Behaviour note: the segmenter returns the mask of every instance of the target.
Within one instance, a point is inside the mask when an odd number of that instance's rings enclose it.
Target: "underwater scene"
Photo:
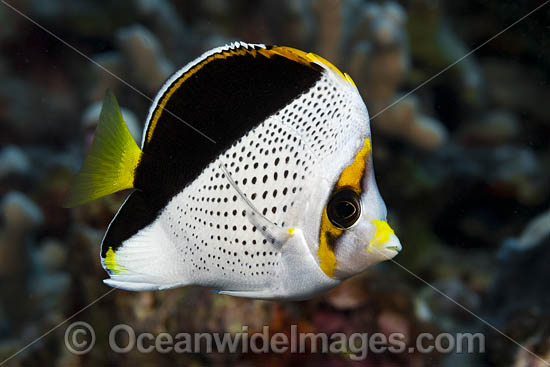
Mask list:
[[[0,366],[364,366],[371,367],[550,366],[550,1],[343,0],[136,0],[114,1],[72,0],[0,0]]]

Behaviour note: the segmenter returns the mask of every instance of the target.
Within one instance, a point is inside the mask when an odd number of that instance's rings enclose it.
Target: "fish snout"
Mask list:
[[[393,230],[385,220],[375,219],[370,221],[373,227],[372,236],[366,248],[367,253],[383,253],[386,257],[389,255],[394,256],[402,250],[402,247],[400,242]]]

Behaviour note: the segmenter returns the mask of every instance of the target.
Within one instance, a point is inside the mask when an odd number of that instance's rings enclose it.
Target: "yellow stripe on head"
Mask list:
[[[333,278],[337,261],[334,251],[334,247],[337,239],[341,236],[344,230],[333,225],[330,221],[327,214],[327,208],[325,207],[322,214],[321,222],[320,241],[317,253],[320,261],[320,266],[323,272],[328,276]]]
[[[329,219],[327,213],[326,205],[323,210],[320,227],[319,246],[317,253],[320,263],[320,267],[327,276],[334,277],[337,261],[334,250],[337,239],[343,234],[344,230],[333,225]],[[361,182],[365,174],[366,168],[366,162],[372,149],[370,138],[366,138],[362,148],[356,155],[352,163],[343,170],[335,186],[333,193],[344,187],[351,187],[356,193],[361,193]]]
[[[366,167],[366,161],[372,149],[371,144],[370,138],[366,138],[363,146],[361,150],[357,153],[353,162],[343,170],[338,181],[337,180],[336,189],[337,190],[343,187],[352,187],[358,194],[361,190],[361,181],[365,173]]]

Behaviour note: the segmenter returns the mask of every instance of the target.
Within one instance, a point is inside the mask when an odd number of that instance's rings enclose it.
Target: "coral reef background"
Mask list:
[[[92,59],[93,63],[6,5],[0,2],[0,363],[17,366],[38,365],[80,366],[93,365],[205,365],[454,366],[542,366],[542,362],[436,291],[433,286],[538,355],[550,362],[550,57],[549,6],[533,14],[413,93],[407,93],[535,8],[542,1],[459,1],[428,0],[392,1],[350,0],[169,1],[13,0],[8,3]],[[60,207],[94,133],[103,95],[108,87],[116,94],[133,135],[138,141],[150,101],[99,66],[108,70],[151,98],[170,74],[208,49],[235,40],[286,45],[320,54],[353,77],[367,104],[372,120],[374,162],[379,188],[389,209],[389,219],[405,247],[395,260],[378,265],[323,296],[304,302],[254,301],[215,295],[205,289],[189,288],[158,292],[114,291],[73,318],[92,324],[98,337],[95,348],[86,355],[72,355],[64,346],[66,323],[13,357],[19,350],[107,292],[98,254],[102,233],[126,195],[122,192],[69,211]],[[108,347],[108,331],[119,322],[131,325],[139,332],[237,332],[243,324],[256,331],[268,324],[273,332],[287,332],[293,323],[306,332],[403,332],[410,346],[421,332],[482,332],[487,336],[485,353],[369,354],[363,362],[352,361],[347,354],[171,354],[115,353]]]

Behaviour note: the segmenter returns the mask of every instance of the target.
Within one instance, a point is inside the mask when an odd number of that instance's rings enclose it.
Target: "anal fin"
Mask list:
[[[143,193],[135,191],[128,198],[112,221],[102,242],[101,263],[111,278],[104,281],[108,285],[118,288],[130,290],[157,290],[173,288],[179,286],[189,285],[187,278],[182,272],[181,261],[177,248],[167,236],[160,221],[155,220],[137,228],[131,228],[136,224],[136,220],[142,215],[142,211],[147,209]]]
[[[271,290],[222,290],[216,292],[217,294],[226,295],[237,297],[248,298],[261,299],[268,300],[279,299],[275,296]]]

